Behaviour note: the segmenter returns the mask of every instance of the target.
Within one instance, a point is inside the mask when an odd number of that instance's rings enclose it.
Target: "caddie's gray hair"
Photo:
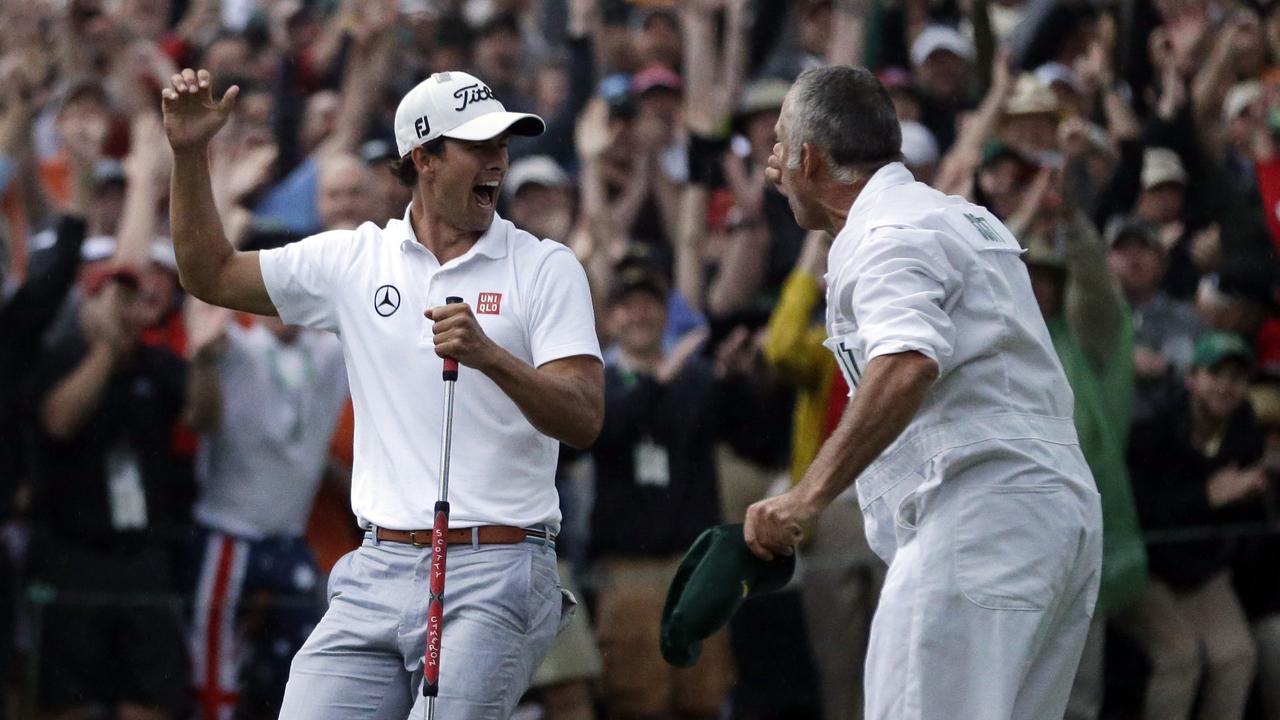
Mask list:
[[[788,167],[795,168],[800,165],[802,144],[809,143],[826,161],[836,182],[851,184],[884,165],[901,159],[901,130],[894,106],[886,90],[876,77],[867,69],[847,66],[833,66],[807,70],[798,77],[793,87],[790,115],[787,119]]]

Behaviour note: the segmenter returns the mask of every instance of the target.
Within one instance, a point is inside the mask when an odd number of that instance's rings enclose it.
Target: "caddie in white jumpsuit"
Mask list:
[[[1048,720],[1062,718],[1093,610],[1101,565],[1101,510],[1095,484],[1079,449],[1072,419],[1073,397],[1040,315],[1016,239],[988,210],[919,184],[897,159],[901,136],[891,102],[874,76],[862,69],[835,67],[808,71],[797,80],[784,107],[768,175],[788,198],[801,226],[838,233],[828,258],[828,344],[851,386],[851,404],[802,481],[790,492],[751,506],[744,534],[760,557],[793,551],[801,523],[815,516],[855,480],[870,545],[890,566],[872,629],[866,669],[866,718],[874,719]]]

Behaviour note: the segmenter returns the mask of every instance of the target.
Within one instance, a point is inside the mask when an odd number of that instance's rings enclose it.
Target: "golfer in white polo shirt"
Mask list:
[[[593,443],[603,420],[603,375],[587,280],[574,255],[560,243],[539,240],[495,215],[494,207],[508,163],[507,136],[540,134],[545,126],[538,116],[507,112],[484,83],[466,73],[437,73],[407,93],[396,112],[397,174],[414,192],[405,216],[347,231],[325,232],[273,251],[235,252],[223,235],[209,183],[207,147],[233,107],[238,88],[213,101],[209,73],[185,69],[163,91],[164,123],[175,156],[171,210],[172,233],[184,288],[205,302],[259,314],[278,314],[285,322],[335,332],[341,336],[356,416],[352,503],[359,523],[369,531],[362,547],[343,558],[330,575],[330,608],[292,664],[281,718],[405,718],[421,694],[430,555],[429,542],[437,484],[442,407],[441,356],[454,356],[465,367],[458,384],[449,497],[452,510],[438,716],[446,720],[508,717],[551,643],[565,608],[555,568],[554,539],[561,518],[553,477],[559,440],[577,448]],[[466,303],[445,306],[445,297],[457,295]]]

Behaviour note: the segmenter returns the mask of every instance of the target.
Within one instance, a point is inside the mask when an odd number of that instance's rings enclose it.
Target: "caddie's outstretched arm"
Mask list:
[[[748,509],[743,538],[752,552],[767,561],[776,554],[790,554],[800,535],[800,525],[814,518],[856,479],[908,426],[923,403],[939,372],[938,363],[916,350],[875,357],[868,363],[856,393],[838,423],[799,483],[787,493],[757,502]]]
[[[165,132],[174,153],[170,208],[171,231],[182,286],[195,297],[210,304],[263,315],[277,314],[263,281],[256,252],[237,252],[226,239],[213,197],[208,158],[209,142],[226,122],[239,91],[238,85],[230,87],[219,102],[212,99],[212,78],[206,70],[194,71],[188,68],[172,76],[171,85],[162,90],[162,104]]]

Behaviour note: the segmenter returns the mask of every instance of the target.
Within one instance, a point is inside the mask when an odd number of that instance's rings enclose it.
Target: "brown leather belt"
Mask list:
[[[490,525],[471,528],[456,528],[446,531],[446,541],[448,545],[477,544],[483,545],[498,544],[518,544],[526,541],[541,542],[550,545],[555,545],[557,535],[548,531],[507,526]],[[377,541],[386,541],[409,544],[419,547],[431,546],[433,529],[409,530],[394,530],[378,527],[374,529]]]

